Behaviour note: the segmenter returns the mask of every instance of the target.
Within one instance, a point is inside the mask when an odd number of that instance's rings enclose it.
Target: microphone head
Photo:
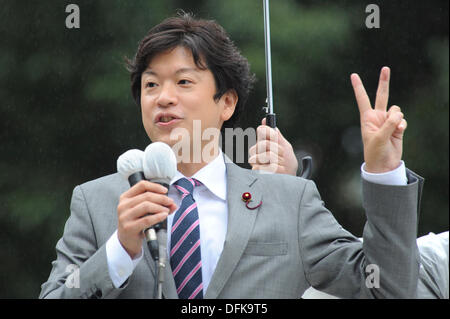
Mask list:
[[[144,173],[146,179],[155,182],[169,185],[171,180],[175,175],[177,171],[177,161],[174,153],[170,146],[162,142],[155,142],[147,146],[144,153],[143,165]]]
[[[140,150],[136,149],[132,149],[127,151],[120,156],[117,161],[117,170],[126,180],[131,175],[135,173],[143,171],[143,164],[144,152]]]

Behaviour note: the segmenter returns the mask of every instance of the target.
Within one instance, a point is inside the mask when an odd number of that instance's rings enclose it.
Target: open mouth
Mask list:
[[[174,115],[166,114],[161,114],[157,116],[156,119],[155,123],[160,126],[166,126],[174,124],[182,119]]]
[[[168,123],[175,119],[177,119],[177,118],[170,116],[163,116],[161,117],[160,117],[158,122],[164,123]]]

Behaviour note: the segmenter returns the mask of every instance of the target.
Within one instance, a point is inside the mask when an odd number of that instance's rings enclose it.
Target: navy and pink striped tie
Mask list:
[[[200,243],[200,229],[197,205],[192,195],[195,186],[202,185],[198,180],[183,178],[175,182],[174,186],[180,193],[182,197],[182,202],[173,219],[171,233],[170,261],[179,299],[203,299],[202,269]]]

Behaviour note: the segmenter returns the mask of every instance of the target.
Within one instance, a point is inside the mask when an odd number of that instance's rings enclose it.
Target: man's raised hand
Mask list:
[[[351,75],[351,80],[360,113],[361,130],[364,147],[364,159],[366,164],[365,168],[368,173],[382,173],[396,169],[400,164],[402,153],[403,134],[407,126],[407,123],[399,106],[393,105],[387,111],[389,92],[390,69],[387,67],[383,67],[380,73],[379,83],[374,108],[372,106],[359,76],[355,73]]]

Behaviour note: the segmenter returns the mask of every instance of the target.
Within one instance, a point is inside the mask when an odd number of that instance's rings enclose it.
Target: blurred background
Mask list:
[[[70,214],[69,206],[73,188],[80,183],[115,172],[117,157],[130,148],[144,149],[150,143],[141,123],[140,111],[131,98],[128,74],[124,66],[124,57],[133,57],[139,41],[151,27],[174,14],[178,8],[193,12],[198,17],[216,20],[223,26],[249,61],[258,81],[250,98],[241,124],[242,128],[258,126],[264,114],[261,110],[266,98],[264,57],[263,9],[261,0],[149,0],[121,1],[117,0],[29,1],[0,0],[0,298],[37,298],[41,284],[47,280],[55,255],[55,244],[62,235],[65,222]],[[272,60],[275,110],[279,129],[292,144],[298,156],[312,155],[314,163],[313,178],[326,204],[339,222],[356,236],[361,236],[365,219],[361,203],[360,166],[363,160],[358,111],[349,78],[352,72],[359,72],[370,98],[374,101],[380,69],[386,65],[392,68],[389,105],[399,104],[408,121],[403,156],[406,166],[426,178],[417,235],[449,230],[449,83],[448,0],[415,1],[271,0]],[[80,29],[66,29],[66,5],[76,3],[80,9]],[[380,7],[380,29],[366,28],[366,6],[374,2]]]

